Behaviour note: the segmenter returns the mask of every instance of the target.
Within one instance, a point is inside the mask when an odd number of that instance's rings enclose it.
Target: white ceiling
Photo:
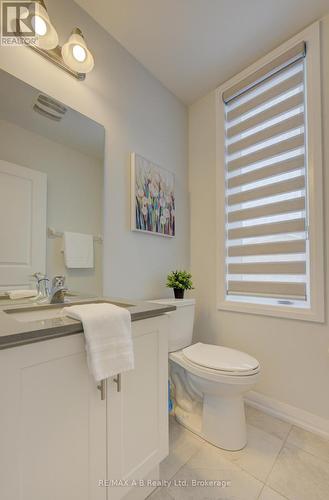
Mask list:
[[[191,103],[259,58],[315,20],[329,12],[329,0],[74,0],[83,8],[159,80],[179,98],[186,103]]]

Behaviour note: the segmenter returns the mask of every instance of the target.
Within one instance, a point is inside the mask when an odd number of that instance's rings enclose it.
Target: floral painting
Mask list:
[[[142,231],[148,233],[170,237],[175,236],[175,204],[174,181],[174,174],[158,166],[146,159],[135,153],[131,154],[132,210],[131,216],[132,220],[132,230]]]

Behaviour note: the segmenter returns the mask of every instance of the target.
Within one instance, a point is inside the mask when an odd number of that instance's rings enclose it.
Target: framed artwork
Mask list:
[[[150,234],[171,237],[175,237],[175,209],[174,174],[162,168],[150,161],[135,153],[131,153],[131,229],[134,231],[140,231]]]

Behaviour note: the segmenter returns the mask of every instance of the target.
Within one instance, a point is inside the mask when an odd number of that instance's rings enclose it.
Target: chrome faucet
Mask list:
[[[65,286],[65,276],[59,275],[54,277],[52,281],[52,285],[50,297],[50,304],[63,303],[64,303],[65,297],[65,292],[68,290]]]
[[[33,277],[37,280],[37,290],[38,294],[37,297],[37,301],[42,302],[48,302],[51,304],[64,303],[65,293],[68,290],[65,286],[65,276],[59,275],[55,276],[52,281],[51,288],[50,287],[49,280],[47,276],[41,273],[33,273]]]
[[[37,296],[37,300],[43,300],[43,301],[47,300],[50,295],[49,282],[49,280],[46,275],[39,272],[37,272],[33,274],[33,276],[36,280],[36,287],[38,295]]]

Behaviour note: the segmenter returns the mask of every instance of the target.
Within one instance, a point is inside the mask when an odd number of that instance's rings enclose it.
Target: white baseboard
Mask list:
[[[246,394],[245,400],[247,404],[260,410],[270,415],[300,427],[304,429],[322,436],[329,439],[329,420],[323,418],[301,409],[268,397],[256,391],[251,391]]]

